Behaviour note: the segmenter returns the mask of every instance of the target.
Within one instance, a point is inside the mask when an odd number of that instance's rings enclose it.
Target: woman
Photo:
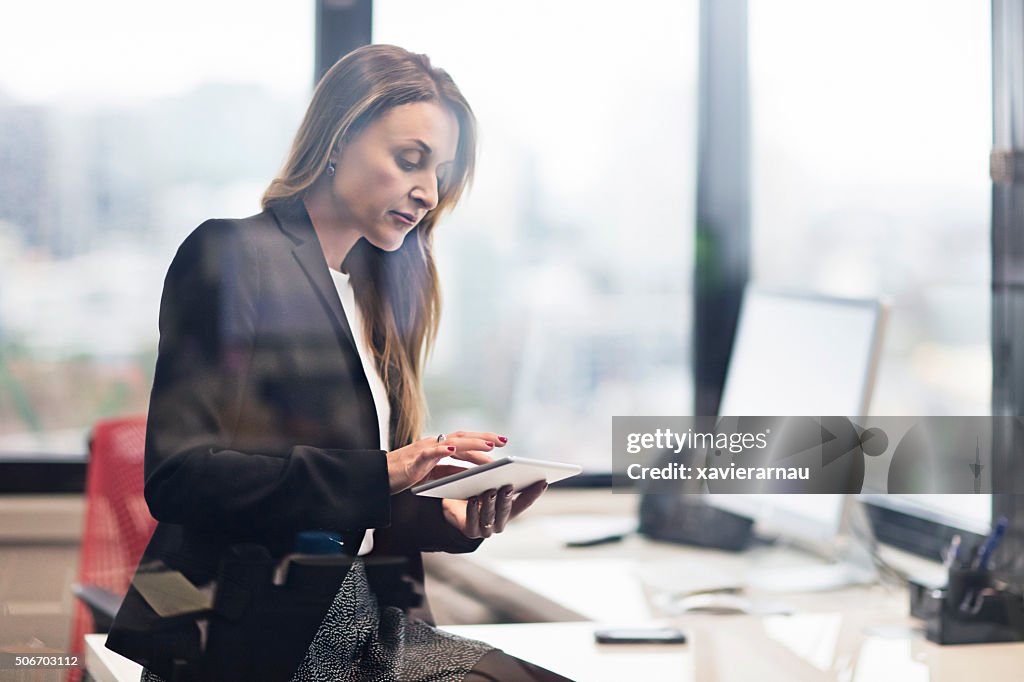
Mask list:
[[[469,552],[534,502],[546,487],[542,482],[515,496],[506,488],[465,501],[418,498],[407,490],[421,480],[450,473],[443,456],[481,464],[508,439],[491,432],[463,432],[420,439],[424,418],[420,382],[422,361],[438,327],[439,295],[430,237],[440,215],[454,206],[473,175],[476,135],[473,113],[450,77],[422,56],[389,45],[357,49],[334,65],[318,86],[286,163],[263,197],[264,212],[246,219],[206,221],[183,242],[168,271],[160,311],[161,336],[146,438],[146,500],[159,523],[106,644],[146,666],[143,679],[349,680],[370,679],[564,679],[482,644],[442,633],[430,626],[429,608],[399,594],[409,583],[422,595],[422,551]],[[355,557],[339,582],[290,580],[301,593],[273,604],[273,619],[267,619],[266,580],[251,578],[259,563],[246,553],[255,544],[277,561],[293,551],[299,532],[335,531],[343,551]],[[377,557],[401,557],[403,580],[386,584],[367,571]]]

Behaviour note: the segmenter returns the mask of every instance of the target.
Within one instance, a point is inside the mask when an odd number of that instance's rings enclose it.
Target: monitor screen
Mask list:
[[[767,291],[748,286],[741,308],[719,412],[722,416],[806,416],[839,415],[854,418],[867,413],[880,344],[884,308],[878,301],[845,299]],[[828,544],[839,530],[843,507],[841,495],[709,495],[708,503],[754,519],[759,533],[785,537],[813,545]]]
[[[841,415],[853,418],[866,414],[871,393],[881,327],[880,305],[877,301],[844,299],[780,293],[748,288],[742,303],[727,375],[718,414],[732,416],[760,416]]]
[[[992,496],[988,494],[922,494],[904,495],[891,494],[887,495],[862,495],[877,538],[880,542],[886,543],[936,561],[941,560],[943,552],[955,535],[960,535],[966,547],[975,546],[990,532],[992,515]]]
[[[841,415],[855,417],[868,414],[886,310],[877,302],[782,294],[750,288],[744,297],[719,414],[735,416],[754,415]],[[934,559],[955,533],[983,537],[991,528],[991,495],[896,495],[870,494],[859,496],[865,502],[879,540]],[[814,543],[826,542],[839,527],[843,507],[840,495],[708,495],[711,504],[756,519],[759,532]],[[868,489],[884,490],[876,481]]]

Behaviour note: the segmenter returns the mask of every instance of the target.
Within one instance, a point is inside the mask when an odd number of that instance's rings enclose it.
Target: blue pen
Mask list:
[[[985,570],[987,567],[992,555],[997,548],[1001,541],[1008,524],[1008,519],[1005,517],[1000,517],[997,522],[995,527],[990,535],[986,540],[979,552],[973,568],[978,569]]]

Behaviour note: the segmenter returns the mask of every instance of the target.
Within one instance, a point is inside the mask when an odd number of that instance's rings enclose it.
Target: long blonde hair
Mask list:
[[[359,48],[340,59],[320,81],[282,169],[263,195],[263,208],[277,201],[303,195],[325,171],[332,152],[352,139],[363,129],[391,108],[415,102],[434,101],[450,109],[459,122],[459,136],[453,172],[439,189],[438,206],[428,212],[396,251],[386,253],[361,238],[348,254],[343,267],[349,272],[365,322],[365,333],[388,393],[392,416],[392,448],[402,447],[418,438],[426,417],[421,380],[424,361],[436,337],[441,305],[439,285],[432,250],[432,234],[439,217],[454,207],[473,178],[477,142],[476,123],[472,110],[450,76],[443,70],[432,66],[428,58],[391,45],[372,45]]]

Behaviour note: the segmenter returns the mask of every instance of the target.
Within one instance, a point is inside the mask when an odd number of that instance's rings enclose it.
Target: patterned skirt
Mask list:
[[[411,619],[398,607],[380,607],[369,586],[363,561],[356,557],[291,682],[460,682],[485,654],[494,650],[492,645],[446,633],[418,619]],[[148,670],[144,670],[140,682],[164,682],[162,678]]]

